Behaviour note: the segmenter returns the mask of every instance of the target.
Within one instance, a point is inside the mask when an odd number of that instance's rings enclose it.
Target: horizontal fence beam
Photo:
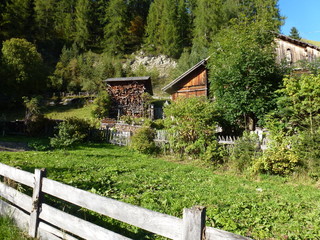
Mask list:
[[[42,210],[39,215],[40,219],[50,223],[59,228],[63,229],[80,237],[85,239],[94,240],[100,239],[113,240],[131,240],[125,237],[106,229],[96,225],[64,212],[60,210],[54,208],[46,204],[42,204]]]
[[[52,180],[44,178],[43,181],[42,191],[46,193],[64,200],[79,206],[96,212],[143,229],[172,239],[179,239],[181,236],[182,219],[168,215],[156,212],[140,207],[101,196]]]
[[[244,240],[250,239],[221,230],[209,227],[204,227],[205,212],[204,208],[195,207],[191,209],[184,209],[184,219],[156,212],[140,207],[101,196],[52,180],[43,177],[38,170],[34,171],[39,175],[36,182],[35,175],[0,163],[0,175],[28,186],[34,187],[38,186],[40,193],[34,194],[34,199],[0,182],[0,196],[22,209],[21,210],[0,199],[0,214],[12,217],[20,228],[28,230],[30,227],[30,213],[35,205],[33,200],[39,199],[41,205],[41,198],[35,197],[40,195],[41,192],[48,194],[79,206],[146,230],[171,239],[187,240],[202,239],[211,240],[215,239]],[[54,240],[61,239],[74,240],[76,239],[62,230],[64,230],[85,239],[97,239],[128,240],[130,239],[79,218],[52,207],[46,204],[42,203],[41,210],[36,218],[39,222],[37,226],[38,236],[45,240]],[[36,183],[42,181],[42,188]],[[53,226],[46,224],[51,223]]]
[[[33,174],[16,168],[0,163],[0,175],[5,176],[5,177],[15,181],[33,188],[34,184],[34,176]]]

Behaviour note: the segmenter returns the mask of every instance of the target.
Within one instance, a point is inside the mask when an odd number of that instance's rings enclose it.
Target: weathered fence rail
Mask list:
[[[13,218],[19,227],[29,232],[30,236],[42,239],[55,240],[63,239],[74,240],[78,237],[86,239],[102,240],[125,240],[130,239],[126,237],[69,214],[55,208],[43,202],[42,195],[47,194],[84,208],[135,226],[170,239],[185,240],[198,240],[227,239],[231,240],[248,238],[221,230],[205,226],[205,207],[194,207],[190,209],[184,209],[183,215],[182,219],[172,216],[156,212],[140,207],[101,196],[46,178],[44,169],[40,170],[36,169],[34,174],[11,167],[0,163],[0,176],[25,185],[31,187],[33,191],[32,197],[18,191],[0,181],[0,215],[8,215]]]

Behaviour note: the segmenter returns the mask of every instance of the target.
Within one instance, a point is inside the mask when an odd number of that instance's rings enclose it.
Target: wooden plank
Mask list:
[[[0,196],[4,198],[23,209],[28,212],[32,211],[31,210],[32,205],[32,201],[31,197],[20,192],[0,182]]]
[[[18,182],[28,186],[31,187],[33,187],[34,181],[33,174],[22,170],[17,169],[13,167],[0,163],[0,175],[4,176]]]
[[[13,219],[15,223],[20,229],[24,231],[28,231],[29,225],[29,215],[19,209],[0,199],[0,215],[4,216],[8,216]]]
[[[205,232],[205,239],[208,240],[253,240],[250,238],[244,237],[239,235],[222,230],[210,227],[206,227]]]
[[[49,239],[54,238],[58,239],[71,240],[78,240],[78,239],[58,229],[47,224],[43,222],[40,222],[39,225],[38,231],[41,238],[41,240]],[[46,236],[43,236],[44,235]]]
[[[206,208],[201,206],[194,206],[194,207],[187,209],[186,207],[183,211],[183,235],[182,239],[185,240],[202,240],[203,238],[204,230],[205,226]]]
[[[34,238],[37,236],[38,220],[39,213],[39,209],[41,205],[42,198],[41,193],[42,183],[42,179],[45,175],[46,173],[45,169],[35,169],[34,178],[34,183],[32,199],[32,207],[30,215],[29,231],[29,235]]]
[[[38,229],[38,238],[42,240],[61,240],[63,239],[51,233],[41,229]]]
[[[91,223],[76,217],[54,208],[46,204],[42,204],[42,210],[39,215],[39,218],[47,222],[76,235],[82,238],[92,240],[102,239],[109,240],[128,240],[130,239]]]
[[[156,212],[143,208],[104,197],[82,190],[45,178],[43,178],[43,182],[42,191],[74,204],[88,209],[115,219],[138,227],[165,237],[173,239],[180,239],[182,230],[182,219],[168,215]]]

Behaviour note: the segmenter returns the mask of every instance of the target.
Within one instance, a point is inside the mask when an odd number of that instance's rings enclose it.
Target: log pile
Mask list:
[[[119,85],[108,85],[108,91],[110,95],[112,101],[112,105],[110,111],[110,116],[117,117],[120,110],[120,115],[125,115],[135,117],[143,117],[145,111],[144,106],[143,93],[145,93],[146,88],[143,83],[133,82]]]

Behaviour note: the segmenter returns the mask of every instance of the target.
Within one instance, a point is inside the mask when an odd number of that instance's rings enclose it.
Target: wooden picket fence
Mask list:
[[[16,182],[31,187],[33,191],[32,197],[20,192],[4,183],[0,181],[0,215],[9,215],[16,223],[19,227],[27,231],[31,237],[39,237],[40,239],[57,240],[65,239],[70,240],[74,240],[79,238],[97,240],[101,239],[106,240],[128,240],[129,238],[96,225],[55,208],[47,204],[43,200],[43,195],[47,194],[81,207],[129,224],[170,239],[183,240],[221,240],[250,239],[231,233],[210,227],[205,227],[205,222],[206,208],[197,206],[187,209],[183,209],[183,219],[153,211],[140,207],[101,196],[49,179],[45,177],[45,169],[35,169],[34,174],[0,163],[0,176],[7,182]]]

